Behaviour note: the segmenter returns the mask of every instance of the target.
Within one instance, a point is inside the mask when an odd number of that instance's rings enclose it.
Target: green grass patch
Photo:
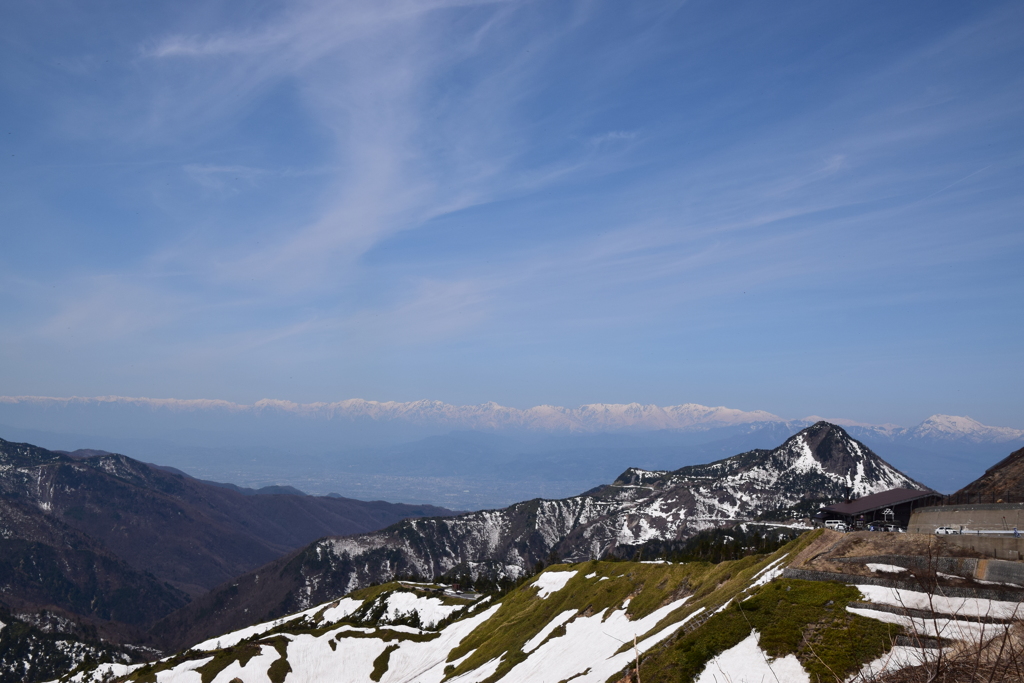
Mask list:
[[[243,667],[255,656],[259,655],[263,650],[260,646],[254,643],[248,642],[231,647],[216,651],[212,660],[195,670],[201,675],[202,683],[211,683],[215,677],[232,663],[237,661]]]
[[[287,647],[289,642],[287,638],[280,637],[274,639],[266,644],[273,645],[280,655],[279,659],[272,662],[267,671],[267,676],[272,683],[283,683],[288,673],[292,671],[290,664],[287,659]]]
[[[379,682],[388,669],[390,657],[392,652],[400,647],[397,643],[386,647],[380,655],[373,661],[373,670],[370,675],[371,681]]]
[[[760,633],[760,647],[772,658],[795,654],[813,680],[841,680],[858,670],[864,662],[877,658],[889,650],[900,631],[899,627],[854,615],[846,611],[847,603],[861,599],[858,589],[838,583],[780,579],[762,587],[752,596],[712,617],[701,628],[679,638],[646,658],[642,664],[641,679],[649,683],[673,682],[694,680],[712,658],[736,645],[756,630]]]
[[[345,630],[333,637],[332,641],[339,641],[343,638],[361,638],[378,639],[388,643],[393,640],[398,641],[427,642],[439,638],[441,634],[439,632],[423,633],[412,633],[390,629],[384,627],[373,630],[369,632]]]

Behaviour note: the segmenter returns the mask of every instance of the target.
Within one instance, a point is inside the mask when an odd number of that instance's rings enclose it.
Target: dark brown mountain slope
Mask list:
[[[188,603],[188,595],[155,578],[152,574],[135,569],[87,536],[31,505],[20,501],[0,498],[0,601],[24,613],[55,608],[95,620],[112,621],[143,627]]]
[[[452,513],[444,508],[297,495],[248,495],[145,464],[122,455],[108,454],[78,458],[0,439],[0,498],[39,511],[81,533],[137,570],[146,571],[195,595],[324,536],[362,533],[379,529],[405,518]]]
[[[1014,452],[988,469],[985,474],[950,497],[954,500],[990,502],[1024,502],[1024,447]]]

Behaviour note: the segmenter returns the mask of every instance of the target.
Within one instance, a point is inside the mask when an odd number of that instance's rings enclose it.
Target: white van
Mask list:
[[[847,527],[845,523],[841,520],[835,519],[829,519],[831,520],[826,520],[824,524],[826,528],[838,531],[846,531]]]

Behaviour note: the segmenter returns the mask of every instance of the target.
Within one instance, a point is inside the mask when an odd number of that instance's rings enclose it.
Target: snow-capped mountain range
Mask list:
[[[825,419],[845,427],[855,427],[891,437],[929,438],[1005,442],[1024,439],[1024,429],[987,426],[967,416],[933,415],[917,426],[908,428],[892,424],[875,425],[848,420],[813,416],[789,420],[762,410],[746,411],[722,406],[712,407],[691,403],[668,406],[636,403],[622,404],[595,403],[572,408],[549,405],[520,409],[489,402],[477,405],[455,405],[435,400],[421,400],[409,402],[375,401],[356,398],[333,402],[297,403],[283,400],[263,399],[251,404],[240,404],[223,400],[125,397],[120,396],[74,397],[0,396],[0,407],[38,408],[53,413],[62,409],[85,408],[136,408],[180,414],[198,412],[257,416],[286,415],[333,420],[368,420],[380,422],[395,421],[465,430],[504,430],[515,429],[535,431],[596,432],[671,430],[699,430],[720,427],[766,423],[809,424]]]
[[[650,404],[589,404],[575,408],[547,405],[519,409],[490,402],[478,405],[460,406],[433,400],[422,400],[410,402],[372,401],[357,398],[328,403],[322,402],[301,404],[282,400],[264,399],[249,405],[209,399],[190,400],[123,397],[118,396],[57,398],[53,397],[19,396],[0,398],[0,404],[30,406],[51,409],[78,407],[120,406],[180,412],[211,411],[225,413],[263,415],[282,414],[334,420],[402,421],[417,424],[442,425],[452,429],[515,429],[580,432],[611,431],[630,429],[652,430],[667,429],[690,429],[761,422],[782,421],[779,417],[765,411],[745,411],[723,407],[709,407],[693,403],[662,407]]]

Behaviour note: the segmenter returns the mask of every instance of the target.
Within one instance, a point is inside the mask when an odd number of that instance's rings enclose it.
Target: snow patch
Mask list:
[[[410,592],[397,591],[387,596],[387,608],[381,620],[389,622],[397,620],[409,614],[416,613],[419,617],[419,622],[426,628],[430,628],[451,614],[464,608],[464,605],[444,605],[440,599],[435,597],[423,597]]]
[[[810,683],[810,678],[794,654],[772,660],[759,647],[759,632],[753,631],[748,637],[736,645],[710,660],[695,683],[718,683],[724,680],[734,683],[762,683],[766,681],[784,681],[788,683]]]
[[[884,673],[890,673],[908,667],[916,666],[935,661],[938,657],[939,650],[935,649],[896,645],[888,652],[877,659],[867,663],[855,674],[847,679],[845,683],[855,683],[872,681]]]
[[[873,572],[894,573],[900,573],[908,571],[906,568],[891,564],[877,563],[867,563],[866,565],[869,570]]]
[[[538,589],[538,597],[544,598],[553,593],[560,591],[567,583],[571,579],[579,572],[575,571],[555,571],[553,572],[545,572],[539,575],[534,584]]]
[[[923,619],[870,609],[847,606],[847,611],[854,614],[886,623],[900,625],[912,633],[929,636],[969,642],[974,642],[985,634],[986,630],[991,634],[994,628],[991,624],[963,621],[954,619],[936,618]]]
[[[755,587],[763,585],[773,580],[782,574],[785,568],[779,566],[788,556],[788,554],[772,562],[759,572],[754,578],[751,587]]]
[[[577,614],[577,610],[571,609],[563,612],[557,616],[545,625],[538,634],[525,643],[522,649],[524,653],[528,654],[540,646],[551,633],[570,619]]]
[[[1024,614],[1024,607],[1019,603],[1011,601],[1000,601],[977,598],[960,598],[937,595],[929,595],[924,592],[870,585],[856,585],[858,589],[868,602],[883,604],[904,608],[929,611],[946,615],[964,617],[982,617],[986,616],[1002,619],[1012,619]]]

